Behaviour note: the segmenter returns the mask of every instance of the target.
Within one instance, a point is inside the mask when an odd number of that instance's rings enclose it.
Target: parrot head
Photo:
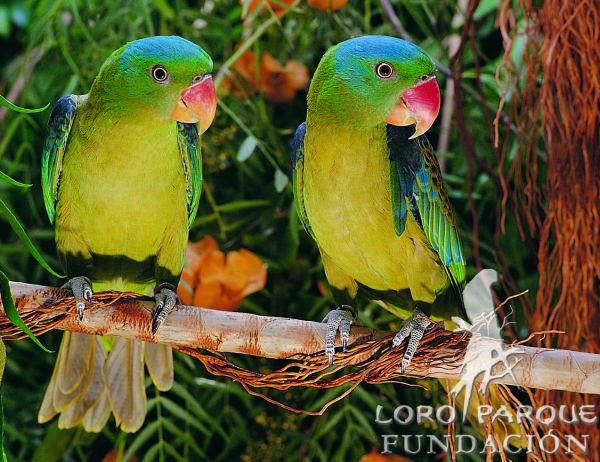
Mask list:
[[[437,117],[440,106],[440,92],[434,73],[436,68],[431,58],[420,48],[405,40],[384,36],[364,36],[345,41],[331,48],[323,57],[317,69],[309,90],[309,109],[327,112],[339,123],[367,128],[383,123],[406,126],[415,124],[415,132],[410,138],[418,137],[429,129]]]
[[[142,110],[141,114],[165,120],[173,120],[186,123],[199,123],[201,134],[212,124],[216,110],[216,94],[211,75],[213,64],[209,55],[199,46],[178,36],[156,36],[133,41],[114,51],[102,67],[90,90],[90,99],[94,100],[125,112],[135,113],[136,117],[140,116],[136,109]]]

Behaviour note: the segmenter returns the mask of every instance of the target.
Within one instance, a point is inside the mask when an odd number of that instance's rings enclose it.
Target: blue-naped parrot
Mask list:
[[[113,52],[102,66],[87,95],[66,95],[56,103],[49,120],[49,131],[43,154],[42,185],[46,210],[54,225],[57,250],[70,279],[66,286],[78,297],[77,308],[80,317],[84,316],[85,300],[91,300],[92,291],[119,290],[155,296],[156,304],[152,326],[154,333],[177,300],[175,290],[183,265],[189,228],[197,212],[202,180],[200,134],[210,126],[216,111],[216,96],[211,75],[213,65],[210,56],[196,44],[177,36],[158,36],[133,41]],[[63,337],[53,373],[38,416],[41,423],[60,413],[59,428],[69,428],[81,423],[87,431],[100,431],[112,413],[118,427],[127,432],[137,431],[144,421],[146,410],[144,363],[156,387],[164,391],[173,384],[172,351],[165,346],[120,338],[105,338],[66,332]]]
[[[365,36],[348,40],[330,48],[320,62],[310,85],[306,122],[299,126],[292,142],[292,164],[296,207],[302,222],[320,250],[327,278],[341,307],[326,316],[328,324],[326,353],[333,362],[335,336],[339,330],[345,347],[353,317],[343,306],[352,303],[360,292],[372,300],[380,300],[392,311],[413,311],[412,316],[403,324],[393,343],[397,345],[405,338],[410,338],[402,366],[408,365],[425,330],[431,321],[426,315],[446,319],[456,315],[467,319],[462,294],[465,281],[465,262],[453,213],[434,152],[424,133],[431,127],[439,112],[440,98],[433,61],[421,48],[405,40],[384,36]]]

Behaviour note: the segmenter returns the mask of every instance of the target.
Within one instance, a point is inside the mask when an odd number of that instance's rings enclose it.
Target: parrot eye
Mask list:
[[[377,76],[381,79],[387,80],[393,77],[395,73],[392,65],[386,62],[379,62],[375,67],[375,71]]]
[[[152,77],[156,82],[163,83],[168,82],[169,78],[169,74],[165,67],[164,67],[160,65],[156,65],[151,68],[150,72]]]

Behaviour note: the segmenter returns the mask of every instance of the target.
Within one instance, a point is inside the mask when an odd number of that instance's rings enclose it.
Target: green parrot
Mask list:
[[[65,285],[78,297],[77,308],[80,319],[84,316],[85,301],[92,300],[92,291],[119,290],[155,296],[156,304],[152,324],[153,334],[177,301],[176,288],[183,267],[189,228],[197,212],[202,180],[200,136],[211,124],[216,111],[216,96],[211,76],[212,60],[202,48],[178,36],[160,36],[133,41],[113,52],[101,68],[88,94],[65,96],[56,103],[49,120],[49,132],[43,153],[42,184],[45,205],[50,221],[54,223],[57,250],[70,279]],[[161,390],[169,389],[173,382],[172,350],[166,346],[119,338],[106,338],[66,332],[63,337],[53,373],[38,415],[39,423],[46,422],[59,413],[59,428],[69,428],[82,423],[87,431],[101,431],[113,411],[117,427],[127,432],[135,432],[142,426],[146,411],[146,397],[144,383],[144,362],[155,385]]]
[[[353,316],[346,308],[360,294],[383,303],[385,307],[399,314],[413,311],[393,340],[397,346],[407,337],[409,341],[402,363],[403,370],[407,367],[430,320],[427,315],[447,319],[455,315],[468,320],[462,296],[465,279],[465,262],[453,212],[443,185],[439,165],[429,142],[423,134],[431,127],[439,111],[440,93],[434,74],[436,65],[422,49],[404,40],[383,36],[365,36],[348,40],[329,49],[320,62],[310,85],[306,123],[299,125],[292,142],[293,186],[297,210],[302,222],[320,250],[327,278],[340,305],[324,318],[328,325],[325,351],[331,364],[334,356],[334,342],[338,329],[345,349]]]

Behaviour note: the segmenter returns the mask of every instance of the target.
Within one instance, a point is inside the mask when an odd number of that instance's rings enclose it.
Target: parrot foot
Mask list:
[[[79,319],[82,321],[85,307],[85,301],[91,301],[93,293],[92,291],[90,279],[84,276],[80,276],[69,279],[61,288],[70,289],[75,297],[81,299],[76,301],[76,307]]]
[[[155,288],[155,295],[154,295],[156,303],[152,319],[152,334],[154,335],[167,316],[176,304],[181,303],[176,293],[176,288],[172,285],[164,282]]]
[[[423,312],[416,308],[413,313],[408,319],[404,321],[399,332],[397,333],[392,342],[394,347],[400,346],[404,339],[409,338],[405,353],[402,359],[401,372],[404,373],[408,367],[417,349],[419,343],[429,325],[433,323]]]
[[[347,305],[342,305],[339,307],[329,312],[325,317],[322,322],[327,324],[327,328],[325,349],[325,353],[328,358],[329,365],[333,365],[333,359],[335,352],[335,340],[337,332],[339,331],[342,343],[342,347],[343,351],[346,351],[349,338],[351,324],[356,320],[352,308]]]

